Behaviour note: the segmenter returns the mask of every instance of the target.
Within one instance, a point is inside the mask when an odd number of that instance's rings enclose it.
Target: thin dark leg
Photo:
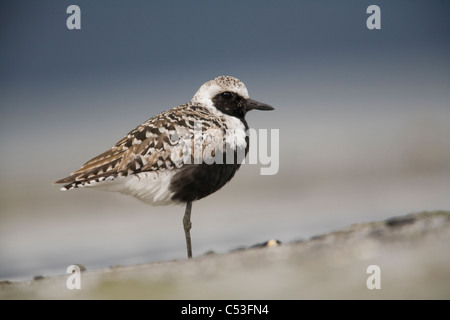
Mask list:
[[[192,248],[191,243],[190,230],[192,226],[190,219],[192,206],[192,202],[187,202],[186,207],[185,214],[183,220],[184,231],[185,233],[187,250],[188,258],[192,258]]]

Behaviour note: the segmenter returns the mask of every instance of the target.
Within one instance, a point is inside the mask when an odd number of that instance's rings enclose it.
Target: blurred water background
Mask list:
[[[279,129],[279,172],[275,175],[260,175],[260,165],[244,165],[231,182],[217,193],[193,204],[192,231],[194,256],[212,250],[220,253],[273,238],[286,242],[302,239],[359,222],[378,220],[421,210],[450,209],[450,20],[450,1],[229,1],[221,3],[209,1],[94,1],[7,1],[0,3],[0,146],[0,279],[16,280],[29,279],[36,275],[64,274],[68,264],[84,264],[87,269],[186,258],[182,220],[184,206],[152,207],[124,195],[84,189],[62,193],[51,183],[77,169],[86,161],[107,149],[137,125],[161,111],[188,101],[202,83],[222,74],[238,77],[246,84],[251,97],[275,106],[276,112],[251,112],[247,117],[250,126],[257,129]],[[376,3],[381,9],[381,30],[368,30],[366,7]],[[68,30],[66,8],[75,3],[81,8],[81,30]]]

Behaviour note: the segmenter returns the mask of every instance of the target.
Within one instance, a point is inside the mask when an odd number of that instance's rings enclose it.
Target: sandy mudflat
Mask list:
[[[70,274],[20,282],[1,282],[0,287],[0,299],[450,299],[450,211],[435,211],[411,214],[382,221],[351,225],[347,228],[314,237],[306,241],[239,250],[224,254],[209,254],[192,259],[86,271],[80,274],[81,289],[68,290],[66,282]],[[368,289],[367,280],[372,276],[370,283],[376,284],[375,273],[367,273],[368,266],[378,265],[380,289]]]

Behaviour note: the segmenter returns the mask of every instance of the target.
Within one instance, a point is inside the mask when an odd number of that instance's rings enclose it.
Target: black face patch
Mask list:
[[[212,100],[215,107],[223,113],[232,116],[242,119],[245,117],[246,111],[245,107],[246,101],[244,98],[237,94],[232,92],[224,92],[216,95]]]

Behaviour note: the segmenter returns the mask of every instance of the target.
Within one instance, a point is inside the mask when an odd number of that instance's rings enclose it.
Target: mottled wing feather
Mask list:
[[[220,139],[203,139],[200,151],[206,148],[215,149],[212,144],[223,144],[224,124],[221,119],[212,116],[207,108],[186,104],[164,112],[148,120],[131,131],[110,149],[88,161],[78,170],[74,172],[68,177],[54,182],[67,184],[64,188],[69,189],[84,185],[89,182],[98,182],[145,171],[166,170],[171,170],[182,167],[186,162],[185,156],[191,157],[187,163],[194,163],[194,141],[189,142],[194,135],[194,131],[200,126],[202,131],[214,132],[221,129]]]

